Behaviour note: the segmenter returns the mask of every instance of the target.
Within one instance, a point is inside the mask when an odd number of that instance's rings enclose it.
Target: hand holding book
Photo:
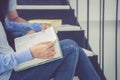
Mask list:
[[[44,31],[38,32],[31,34],[16,38],[15,40],[15,44],[16,52],[24,51],[25,50],[29,48],[30,48],[32,55],[34,58],[33,60],[22,63],[15,68],[15,71],[19,71],[23,70],[36,66],[40,65],[56,60],[60,59],[64,56],[62,56],[61,48],[59,44],[59,40],[57,36],[53,27],[50,27],[48,28]]]
[[[50,25],[46,23],[45,22],[42,26],[42,30],[40,31],[45,31],[46,29],[50,27]]]
[[[50,41],[46,42],[39,43],[31,47],[30,50],[32,54],[32,55],[34,58],[45,59],[52,59],[54,56],[56,52],[55,53],[54,46],[54,42]]]
[[[41,29],[41,31],[45,31],[46,29],[50,27],[50,25],[46,23],[43,23]],[[37,31],[31,30],[27,32],[26,35],[29,34],[35,33]]]

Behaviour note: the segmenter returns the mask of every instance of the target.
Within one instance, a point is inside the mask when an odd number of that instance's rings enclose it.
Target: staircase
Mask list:
[[[75,15],[74,16],[74,11],[70,6],[68,0],[18,0],[18,7],[17,7],[19,15],[27,20],[34,19],[62,19],[62,23],[63,25],[66,24],[80,26]],[[84,35],[84,31],[83,30],[81,31],[77,31],[79,32],[75,31],[71,33],[75,33],[73,34],[70,33],[72,32],[59,32],[58,35],[60,40],[67,38],[74,39],[72,40],[76,39],[75,40],[79,45],[80,46],[87,49],[91,50],[92,49],[88,46],[86,46],[87,42],[87,41]],[[97,55],[96,55],[89,57],[91,61],[97,72],[101,78],[103,80],[105,80],[105,78],[101,70],[100,69],[100,68],[97,61],[98,60]],[[78,80],[76,77],[74,80]],[[74,36],[71,36],[72,35]]]

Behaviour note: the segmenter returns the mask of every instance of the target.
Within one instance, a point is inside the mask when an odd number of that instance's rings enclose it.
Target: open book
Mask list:
[[[35,19],[27,21],[30,23],[46,23],[50,25],[51,26],[59,27],[62,26],[62,20],[60,19]]]
[[[22,51],[27,49],[28,48],[32,47],[31,46],[41,42],[52,41],[53,41],[56,43],[54,44],[55,48],[56,54],[55,54],[53,59],[37,59],[37,58],[30,61],[25,62],[21,64],[14,69],[15,71],[19,71],[23,70],[36,66],[44,64],[55,60],[59,59],[63,57],[62,55],[61,48],[60,47],[58,38],[55,31],[53,27],[51,27],[47,29],[43,32],[39,32],[31,34],[16,38],[15,40],[15,44],[16,52]]]

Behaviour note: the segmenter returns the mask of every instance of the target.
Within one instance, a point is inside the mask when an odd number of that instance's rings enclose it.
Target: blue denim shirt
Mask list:
[[[9,80],[10,76],[11,76],[11,72],[14,67],[23,62],[33,59],[31,53],[29,49],[25,51],[17,53],[14,52],[14,51],[9,45],[7,41],[6,35],[2,24],[0,21],[0,80]],[[9,0],[9,7],[8,11],[11,11],[16,9],[17,3],[16,5],[16,0]],[[26,58],[23,57],[26,56]],[[21,35],[20,33],[19,35]]]
[[[15,0],[9,0],[9,6],[8,10],[9,12],[15,10],[17,6],[17,1]]]
[[[14,37],[19,37],[25,35],[29,30],[33,30],[37,32],[41,30],[41,25],[43,24],[39,23],[31,23],[33,24],[27,23],[21,23],[13,22],[7,20],[5,21],[6,27],[6,29],[10,32],[11,32]]]
[[[9,80],[9,78],[11,75],[11,73],[12,69],[21,63],[29,60],[33,59],[31,53],[29,49],[26,50],[22,52],[17,53],[13,51],[13,50],[9,45],[7,41],[6,35],[3,27],[1,21],[0,23],[0,80]],[[26,58],[23,57],[27,56],[26,57]]]

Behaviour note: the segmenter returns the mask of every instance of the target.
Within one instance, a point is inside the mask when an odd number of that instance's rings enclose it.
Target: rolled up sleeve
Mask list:
[[[26,50],[22,52],[9,54],[10,55],[4,55],[0,54],[0,74],[9,70],[11,70],[17,66],[21,63],[28,61],[33,59],[33,58],[29,49]]]

